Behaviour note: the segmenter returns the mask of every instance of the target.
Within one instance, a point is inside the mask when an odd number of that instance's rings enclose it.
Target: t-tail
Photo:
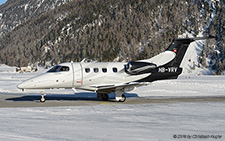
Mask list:
[[[182,69],[180,66],[186,52],[191,42],[198,40],[203,40],[212,38],[216,38],[212,36],[207,37],[188,38],[178,39],[174,39],[167,49],[163,52],[149,59],[136,61],[132,62],[128,62],[128,63],[125,67],[125,71],[129,74],[133,75],[137,75],[145,73],[149,73],[151,74],[147,77],[143,79],[139,80],[139,82],[150,82],[158,80],[171,79],[175,79],[182,73]]]

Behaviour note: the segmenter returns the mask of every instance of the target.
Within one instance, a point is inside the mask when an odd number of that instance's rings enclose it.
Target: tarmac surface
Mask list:
[[[45,96],[46,100],[45,104],[39,101],[41,97],[40,95],[32,95],[4,94],[0,94],[0,108],[6,108],[27,107],[52,107],[73,106],[86,106],[101,105],[105,105],[126,104],[149,104],[166,103],[193,102],[225,102],[225,96],[223,97],[219,96],[209,97],[200,97],[202,96],[194,97],[128,97],[126,101],[124,102],[116,102],[111,99],[108,101],[102,101],[92,97],[93,98],[87,97],[88,98],[81,97],[77,97],[73,95],[47,95]]]

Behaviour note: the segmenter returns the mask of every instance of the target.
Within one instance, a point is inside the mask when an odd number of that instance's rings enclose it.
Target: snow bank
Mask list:
[[[0,64],[0,72],[16,72],[16,67],[11,67],[4,64]]]

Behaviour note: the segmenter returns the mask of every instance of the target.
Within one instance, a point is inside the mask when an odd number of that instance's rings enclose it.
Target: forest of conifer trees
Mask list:
[[[0,63],[15,66],[26,66],[29,64],[36,64],[44,66],[49,66],[48,61],[52,65],[63,62],[74,61],[80,61],[85,58],[100,61],[114,61],[133,60],[149,58],[163,51],[171,42],[175,38],[185,33],[191,34],[196,37],[200,32],[205,36],[212,35],[216,35],[216,41],[207,41],[199,57],[199,64],[207,68],[206,58],[210,59],[210,65],[218,74],[224,71],[225,63],[224,52],[225,54],[224,42],[225,20],[224,22],[225,8],[223,2],[214,1],[208,2],[204,0],[186,0],[182,1],[168,0],[75,0],[49,11],[45,12],[39,16],[31,18],[22,24],[13,29],[12,31],[0,38]]]

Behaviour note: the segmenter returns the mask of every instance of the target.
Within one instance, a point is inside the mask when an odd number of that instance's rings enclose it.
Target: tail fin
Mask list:
[[[137,62],[147,62],[155,64],[159,67],[163,66],[166,67],[170,66],[179,67],[188,48],[191,42],[198,40],[202,40],[207,39],[214,38],[216,37],[210,36],[208,37],[202,37],[192,38],[174,39],[173,41],[165,51],[149,59],[144,60],[140,60]]]
[[[211,36],[207,37],[199,37],[193,38],[175,39],[173,41],[170,45],[166,50],[167,51],[171,51],[175,53],[176,53],[176,54],[175,58],[171,61],[164,65],[166,67],[171,66],[175,67],[179,67],[187,50],[187,49],[189,46],[191,42],[198,40],[202,40],[206,39],[215,38],[214,36]]]
[[[151,75],[143,79],[139,80],[141,82],[150,82],[158,80],[171,79],[176,79],[182,72],[182,68],[179,67],[189,46],[191,42],[198,40],[203,40],[205,39],[216,38],[212,36],[208,36],[210,37],[190,38],[178,39],[174,39],[173,41],[165,51],[149,59],[145,60],[140,60],[140,62],[146,62],[151,63],[157,67],[151,71]]]
[[[163,65],[163,66],[167,67],[170,66],[179,67],[187,50],[187,49],[191,42],[195,41],[194,39],[188,38],[186,39],[174,39],[173,41],[166,50],[167,51],[171,51],[175,53],[176,54],[174,58],[175,59],[173,59],[169,62]]]

